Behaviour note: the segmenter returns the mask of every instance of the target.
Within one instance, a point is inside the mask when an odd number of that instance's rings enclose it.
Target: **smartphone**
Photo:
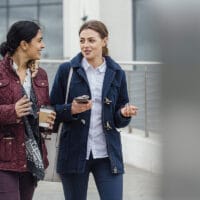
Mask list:
[[[77,103],[84,104],[88,103],[89,97],[88,95],[84,95],[76,97],[74,99]]]

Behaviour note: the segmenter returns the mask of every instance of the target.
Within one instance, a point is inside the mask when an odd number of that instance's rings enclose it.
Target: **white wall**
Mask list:
[[[63,37],[64,45],[63,50],[64,58],[68,59],[72,57],[78,53],[79,49],[79,43],[78,30],[81,24],[80,1],[81,0],[63,0]]]
[[[132,18],[132,0],[86,0],[63,0],[63,7],[64,35],[64,58],[71,58],[79,52],[79,44],[78,31],[82,23],[81,19],[84,15],[88,15],[88,19],[94,19],[101,20],[105,23],[108,28],[110,34],[108,47],[109,47],[110,54],[114,59],[121,60],[132,60],[133,56],[133,41]]]
[[[131,134],[126,131],[128,130],[123,130],[121,134],[124,162],[131,165],[151,172],[160,174],[163,172],[162,165],[162,139],[160,135],[151,133],[149,138],[144,136],[145,135],[144,131],[137,129],[133,129],[133,133]]]
[[[110,53],[113,58],[124,61],[127,60],[129,61],[133,59],[133,38],[132,17],[132,0],[100,0],[100,19],[106,24],[108,28],[110,33],[109,46]]]
[[[83,23],[82,18],[84,15],[88,16],[88,19],[99,19],[99,0],[63,0],[63,27],[64,35],[63,33],[64,39],[64,51],[63,55],[65,59],[71,58],[77,54],[80,50],[79,45],[79,41],[78,32],[81,25]]]

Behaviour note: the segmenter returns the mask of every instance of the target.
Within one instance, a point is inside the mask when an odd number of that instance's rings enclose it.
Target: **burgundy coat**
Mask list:
[[[0,170],[5,170],[21,172],[27,171],[27,162],[25,148],[25,128],[23,122],[17,123],[17,118],[15,110],[15,104],[22,96],[22,92],[19,78],[14,72],[12,66],[12,60],[6,55],[0,63]],[[37,101],[38,106],[45,105],[49,104],[49,91],[47,74],[43,69],[39,68],[37,75],[33,79],[33,87],[36,95]],[[42,151],[44,162],[45,167],[48,167],[47,153],[45,145],[43,140]]]

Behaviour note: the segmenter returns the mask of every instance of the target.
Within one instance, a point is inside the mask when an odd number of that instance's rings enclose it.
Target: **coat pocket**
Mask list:
[[[13,137],[2,137],[0,140],[0,161],[8,162],[12,160],[13,158],[14,144],[15,138]]]
[[[9,80],[7,79],[0,79],[0,89],[3,88],[9,84]]]
[[[46,80],[34,80],[34,87],[37,98],[38,104],[39,106],[44,105],[48,105],[49,103],[49,96],[48,81]]]

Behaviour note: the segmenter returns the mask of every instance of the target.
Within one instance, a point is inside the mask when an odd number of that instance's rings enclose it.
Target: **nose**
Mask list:
[[[88,47],[89,46],[89,42],[85,41],[86,42],[82,43],[82,47]]]
[[[42,49],[45,48],[45,45],[43,41],[42,40],[41,47]]]

